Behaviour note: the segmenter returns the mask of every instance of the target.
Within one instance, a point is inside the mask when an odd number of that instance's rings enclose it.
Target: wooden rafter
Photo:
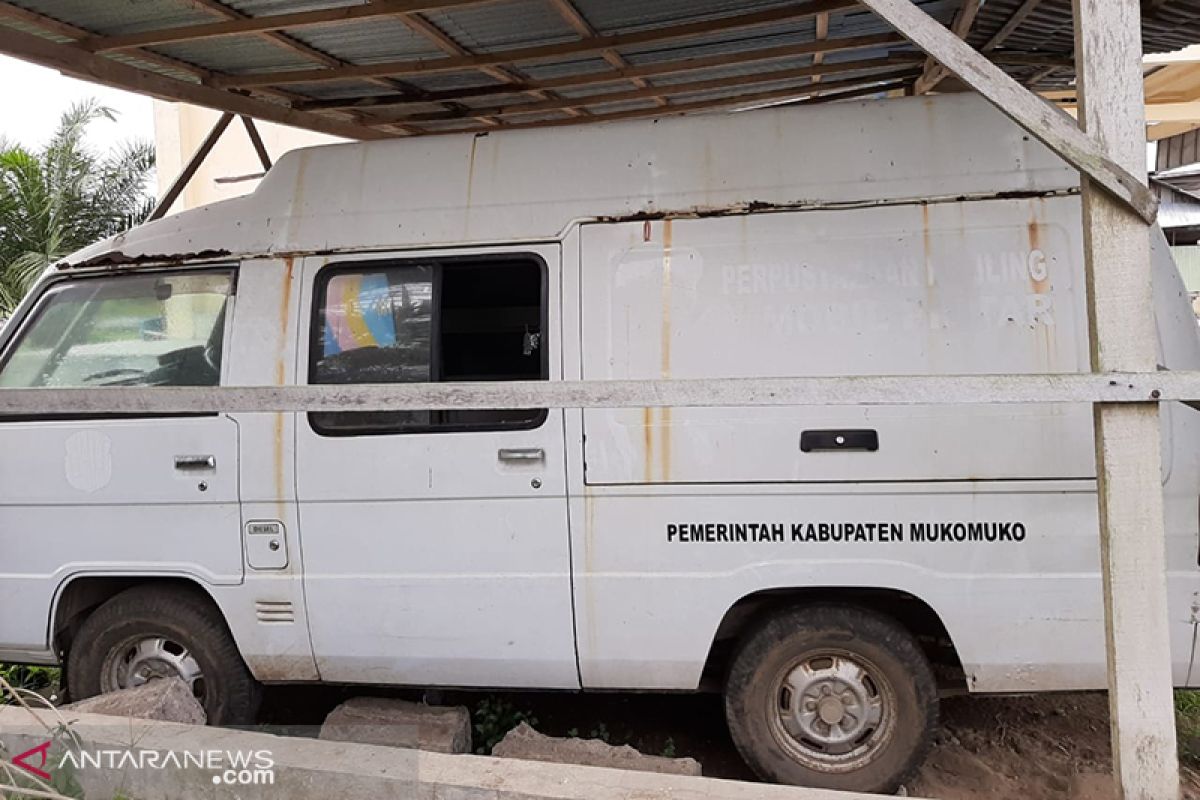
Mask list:
[[[516,48],[470,56],[399,61],[331,69],[287,71],[221,77],[217,84],[225,88],[246,88],[258,86],[337,81],[360,78],[412,76],[507,65],[517,62],[536,62],[583,55],[592,55],[614,48],[679,40],[809,17],[824,11],[831,11],[856,5],[855,0],[813,0],[800,6],[788,6],[752,13],[662,27],[623,34],[599,36],[572,42]]]
[[[518,88],[545,90],[582,87],[601,84],[625,82],[637,77],[642,78],[791,58],[802,56],[889,46],[904,43],[903,37],[889,33],[833,39],[819,42],[779,46],[737,53],[686,59],[625,68],[617,71],[593,72],[556,78],[525,82]],[[368,109],[412,103],[414,99],[398,95],[376,96],[355,98],[315,101],[299,106],[307,110],[354,109]],[[512,93],[516,87],[489,85],[429,93],[425,100],[462,99]]]
[[[263,31],[254,34],[259,38],[329,67],[335,67],[343,65],[342,61],[278,31]],[[188,0],[189,4],[227,20],[245,20],[251,17],[226,5],[218,0]]]
[[[815,75],[828,75],[861,72],[895,71],[897,67],[919,62],[922,58],[917,54],[906,54],[900,57],[883,58],[809,66],[696,81],[690,81],[588,96],[587,102],[598,105],[639,100],[650,100],[668,94],[685,94],[809,78]],[[470,116],[481,114],[497,117],[543,113],[558,110],[579,100],[552,100],[523,104],[472,109]],[[469,115],[428,113],[381,117],[380,121],[398,121],[417,123],[461,118]],[[852,79],[861,84],[879,77],[867,74]],[[803,87],[790,89],[795,94],[803,93]]]
[[[412,30],[428,39],[444,52],[453,57],[470,57],[471,53],[432,22],[416,13],[398,15],[399,19]],[[496,66],[482,68],[480,71],[503,84],[509,85],[520,84],[525,77],[517,74],[510,68]],[[529,93],[541,99],[553,99],[546,91],[534,90]],[[486,124],[494,124],[494,121],[484,116],[478,119]]]
[[[598,31],[591,25],[577,8],[571,0],[548,0],[563,19],[585,40],[595,38],[599,35]],[[610,48],[601,51],[601,57],[612,66],[619,70],[627,69],[631,66],[627,60],[614,49]],[[649,88],[651,84],[643,78],[635,77],[629,80],[636,87],[643,89]],[[660,105],[667,105],[666,99],[660,96],[652,98]]]
[[[816,15],[815,20],[815,33],[814,38],[815,42],[825,42],[828,38],[830,15],[828,12],[823,12]],[[813,54],[812,63],[815,66],[821,64],[824,59],[825,51],[818,51]],[[817,83],[821,81],[822,77],[820,74],[812,76],[812,82]]]
[[[260,31],[255,34],[260,39],[293,52],[331,68],[346,66],[346,62],[279,31]],[[232,8],[219,0],[187,0],[193,6],[217,15],[227,20],[240,21],[252,19],[249,15]],[[375,84],[404,93],[415,93],[411,88],[397,79],[370,79]],[[294,104],[301,97],[293,95],[287,99]],[[405,133],[417,133],[416,129],[407,129]]]
[[[101,52],[164,44],[299,28],[415,12],[431,11],[446,8],[485,3],[493,0],[376,0],[363,4],[307,11],[232,19],[228,21],[161,29],[120,36],[94,36],[84,42],[84,46],[92,52]]]
[[[28,10],[7,2],[0,2],[0,19],[9,19],[22,22],[35,27],[42,31],[76,41],[80,41],[92,35],[89,31]],[[164,68],[188,73],[202,81],[211,74],[209,70],[180,60],[149,51],[133,49],[127,54],[138,59]]]
[[[6,18],[19,21],[37,28],[42,31],[78,42],[90,37],[92,33],[86,30],[25,9],[0,0],[0,19]],[[198,83],[209,86],[214,72],[190,63],[148,50],[132,49],[126,54],[139,60],[162,68],[186,73],[195,77]],[[272,87],[260,87],[254,93],[279,98],[293,105],[303,100],[302,96],[289,91]],[[349,114],[353,119],[355,114]]]
[[[1056,66],[1048,66],[1039,69],[1024,82],[1025,86],[1033,87],[1063,68]]]
[[[1026,0],[1022,4],[996,33],[991,37],[980,48],[980,52],[989,53],[1004,42],[1036,9],[1042,0]]]
[[[951,25],[951,31],[961,39],[966,40],[979,10],[981,4],[980,0],[963,0]],[[924,72],[917,80],[914,86],[914,94],[924,94],[935,88],[950,73],[947,69],[930,56],[926,62]]]
[[[561,119],[503,123],[500,128],[508,130],[593,123],[669,116],[732,108],[745,108],[781,100],[803,102],[809,99],[815,100],[825,96],[841,95],[856,91],[858,95],[880,93],[901,88],[918,75],[920,71],[913,69],[866,78],[857,78],[844,81],[833,81],[745,94],[732,97],[686,102],[676,102],[664,107],[653,106],[644,108],[594,114],[584,119]],[[470,127],[443,131],[429,131],[434,135],[442,133],[467,133],[486,132],[486,128]]]
[[[81,79],[170,100],[189,102],[199,105],[348,138],[365,139],[387,138],[385,134],[374,129],[265,101],[247,95],[222,91],[203,84],[187,82],[130,66],[90,52],[74,44],[57,43],[42,37],[8,28],[0,28],[0,51]]]

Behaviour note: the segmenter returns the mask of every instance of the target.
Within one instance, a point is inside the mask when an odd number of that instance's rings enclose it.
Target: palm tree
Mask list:
[[[0,319],[7,317],[34,280],[49,264],[77,249],[130,228],[145,219],[153,207],[154,199],[146,190],[154,165],[154,147],[147,141],[134,140],[103,154],[88,146],[84,137],[89,124],[99,119],[116,120],[115,112],[93,100],[72,106],[62,115],[59,126],[49,143],[36,152],[0,139]]]

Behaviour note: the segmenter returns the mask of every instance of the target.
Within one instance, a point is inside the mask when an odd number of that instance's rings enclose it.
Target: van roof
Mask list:
[[[333,145],[293,151],[280,159],[252,194],[173,215],[88,247],[63,261],[61,268],[206,259],[553,240],[577,221],[747,212],[759,209],[934,201],[969,196],[1044,194],[1076,189],[1078,174],[979,96],[962,94],[877,101],[862,101],[564,128]]]

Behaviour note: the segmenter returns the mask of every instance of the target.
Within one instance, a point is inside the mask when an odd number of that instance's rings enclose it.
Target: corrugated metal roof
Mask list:
[[[54,41],[80,59],[108,58],[172,80],[250,94],[261,102],[291,105],[291,122],[362,137],[480,129],[477,110],[492,112],[501,127],[510,116],[524,125],[532,119],[589,121],[578,109],[595,99],[599,115],[651,109],[670,114],[680,103],[692,110],[733,106],[738,96],[787,91],[790,80],[799,93],[813,81],[802,69],[821,61],[824,82],[869,92],[877,79],[912,83],[915,66],[925,58],[873,13],[846,0],[428,0],[409,13],[387,12],[362,0],[142,0],[123,2],[88,0],[18,0],[0,8],[0,30],[20,31]],[[977,47],[990,46],[992,56],[1015,78],[1046,88],[1070,84],[1073,43],[1071,0],[1042,0],[1002,41],[998,36],[1028,0],[984,0],[967,40]],[[1147,9],[1142,29],[1147,51],[1162,51],[1200,40],[1200,0],[1159,0]],[[928,13],[949,26],[962,0],[915,0]],[[884,70],[848,71],[863,61],[892,58],[896,62]],[[207,26],[199,39],[188,28]],[[777,82],[772,73],[794,71]]]
[[[154,29],[206,23],[213,21],[213,14],[202,11],[185,0],[150,0],[146,2],[105,2],[94,0],[16,0],[13,4],[56,20],[66,22],[94,33],[108,36],[135,33]]]
[[[398,59],[434,58],[444,53],[427,38],[418,34],[397,19],[384,17],[321,27],[305,28],[286,31],[290,36],[320,50],[353,63],[365,64]],[[306,66],[313,66],[310,60]]]

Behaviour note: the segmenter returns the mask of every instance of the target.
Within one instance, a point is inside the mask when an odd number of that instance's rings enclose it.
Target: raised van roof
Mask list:
[[[770,207],[820,207],[1071,191],[1079,185],[1079,174],[977,95],[961,94],[884,101],[860,101],[586,126],[344,144],[296,150],[282,157],[252,194],[166,217],[80,251],[63,262],[67,266],[430,247],[556,239],[575,222],[593,219],[736,212]]]

